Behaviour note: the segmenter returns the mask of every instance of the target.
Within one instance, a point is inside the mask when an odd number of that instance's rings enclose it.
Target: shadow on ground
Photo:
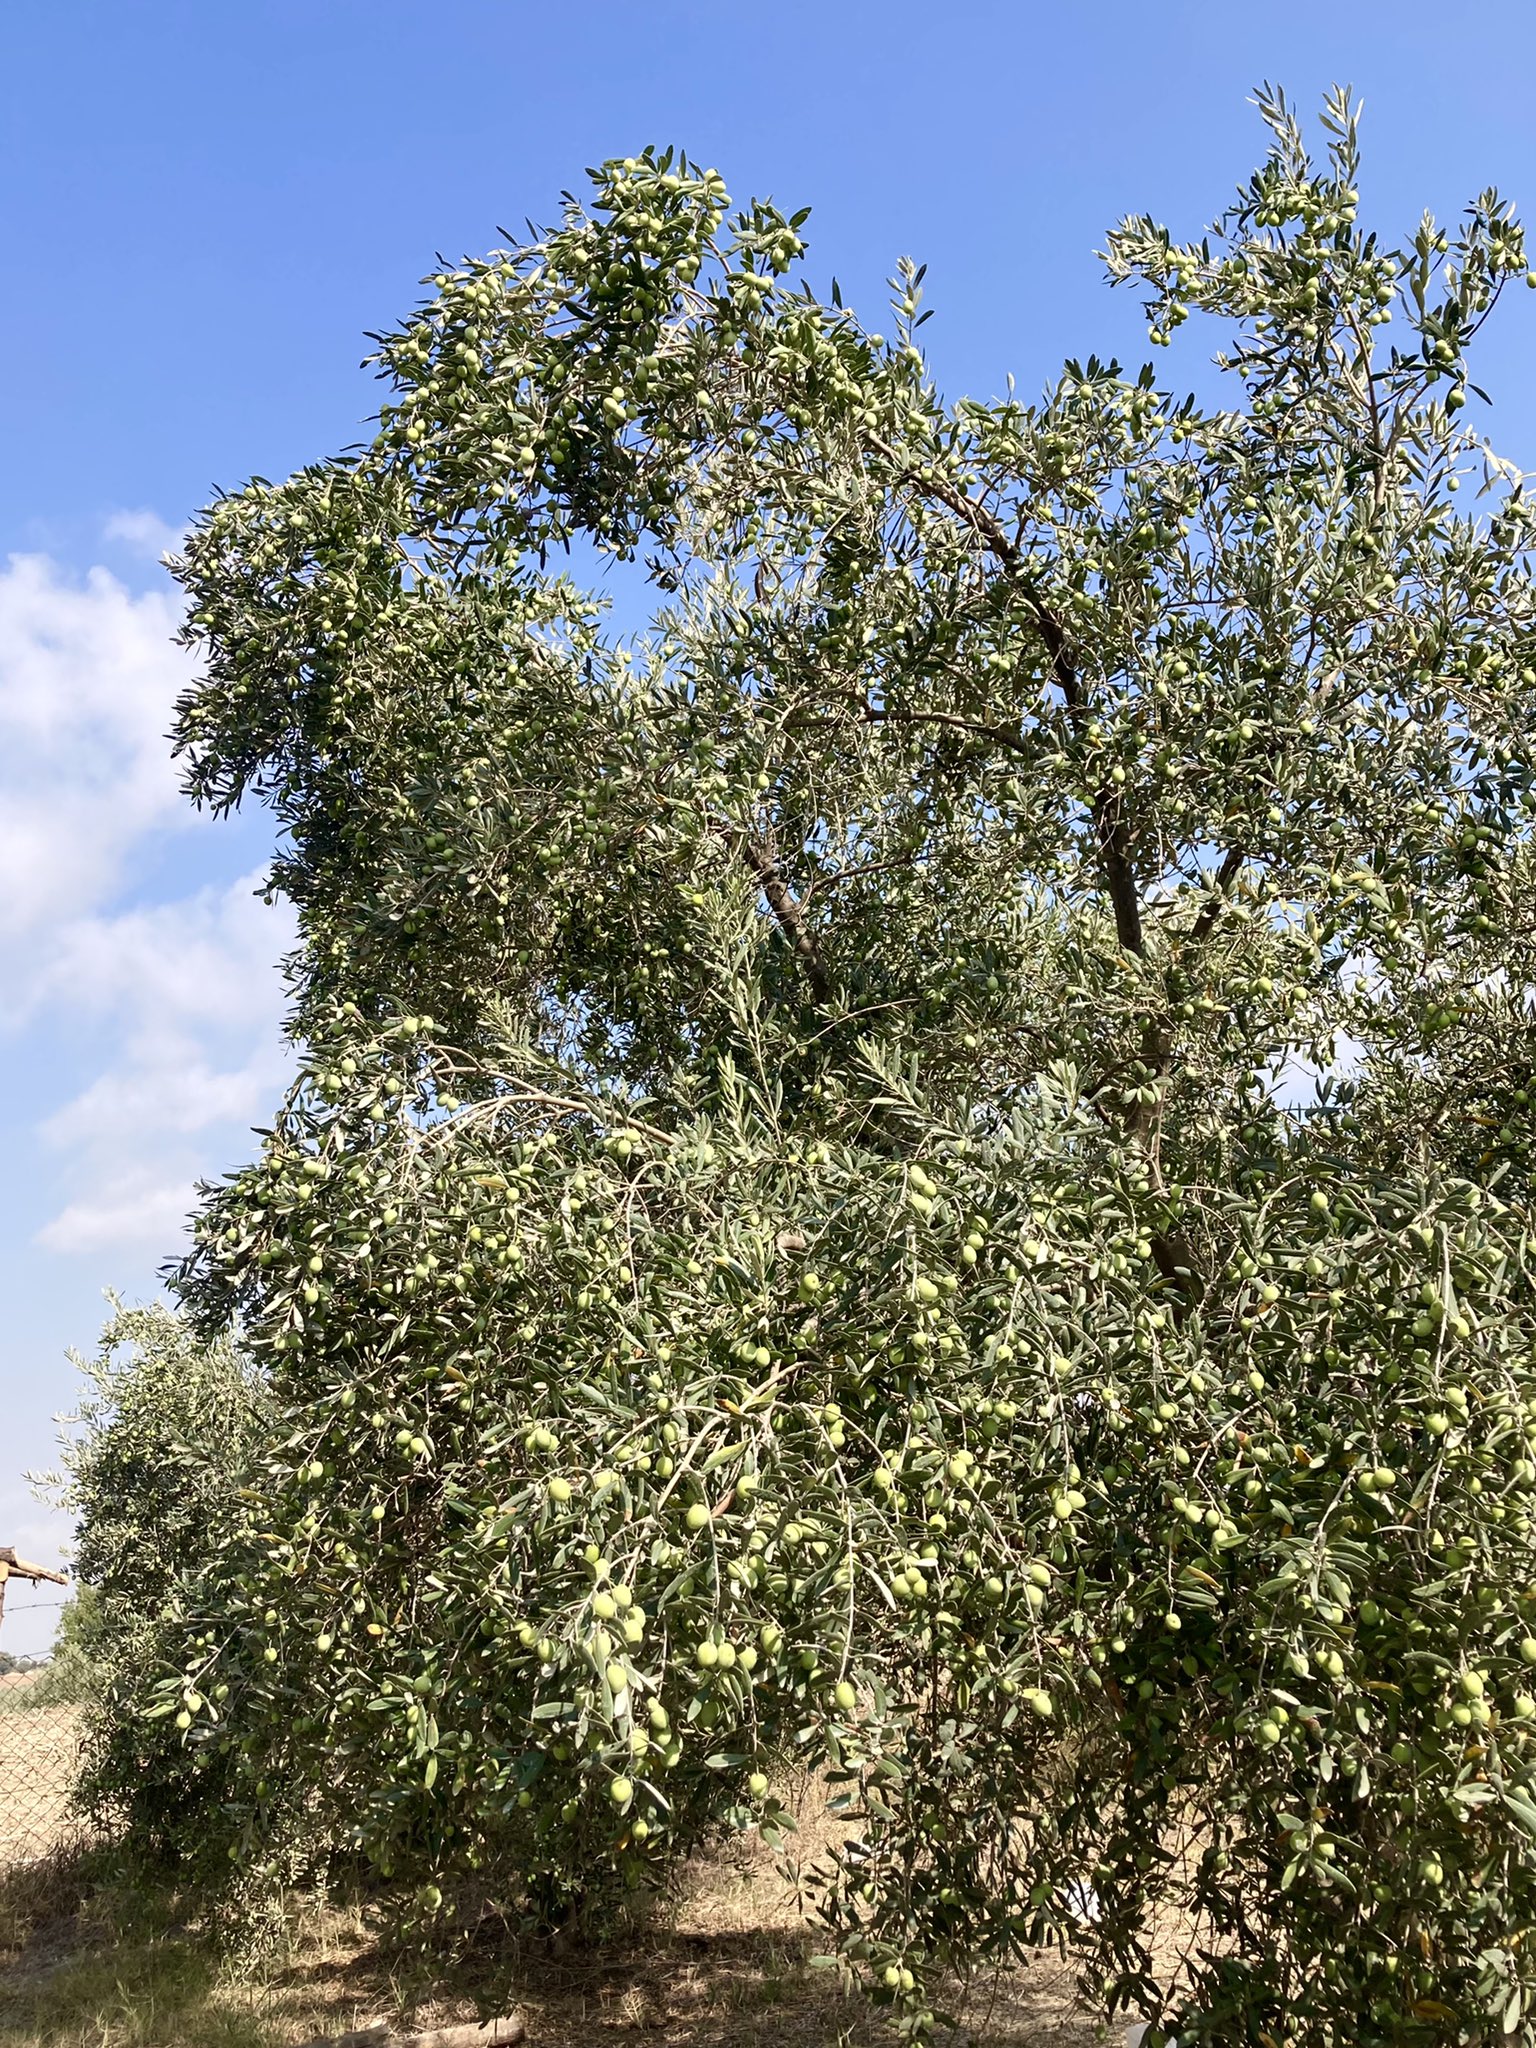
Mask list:
[[[530,2048],[588,2048],[605,2040],[677,2048],[869,2048],[893,2041],[875,2012],[830,1970],[814,1967],[815,1934],[761,1846],[745,1843],[692,1865],[675,1900],[638,1932],[559,1958],[539,1944],[520,1948],[488,1926],[447,1984],[413,1977],[378,1944],[361,1913],[300,1906],[280,1958],[241,1977],[219,1962],[185,1901],[122,1884],[103,1852],[76,1848],[0,1873],[0,2042],[7,2048],[279,2048],[383,2020],[426,2026],[475,2017],[477,1992],[523,2014]],[[1037,1969],[975,1984],[955,1999],[967,2048],[1083,2048],[1109,2038],[1075,2003],[1060,1960],[1043,1956]]]

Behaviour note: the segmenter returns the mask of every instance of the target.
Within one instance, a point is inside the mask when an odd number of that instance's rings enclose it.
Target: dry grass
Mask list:
[[[691,1864],[675,1899],[640,1932],[558,1959],[541,1946],[510,1950],[501,1938],[481,1938],[446,1986],[409,1979],[391,1962],[358,1913],[299,1908],[284,1957],[259,1977],[239,1980],[220,1968],[180,1903],[116,1884],[104,1855],[83,1843],[64,1817],[74,1727],[66,1709],[0,1717],[0,1764],[30,1761],[41,1785],[58,1788],[52,1853],[39,1857],[36,1823],[26,1833],[27,1860],[0,1861],[0,2043],[5,2048],[277,2048],[385,2019],[427,2025],[474,2017],[476,1990],[524,2014],[530,2048],[585,2048],[608,2039],[663,2048],[872,2048],[891,2039],[864,2000],[843,1990],[834,1971],[811,1967],[818,1935],[766,1848],[751,1837]],[[965,2042],[976,2048],[1081,2048],[1111,2038],[1076,2003],[1060,1960],[1043,1956],[1036,1967],[956,1992]],[[832,1838],[815,1796],[802,1796],[799,1854],[807,1862]]]

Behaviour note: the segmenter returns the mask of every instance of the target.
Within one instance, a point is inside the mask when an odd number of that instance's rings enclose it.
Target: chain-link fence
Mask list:
[[[79,1841],[83,1828],[72,1804],[79,1762],[79,1714],[73,1705],[51,1703],[46,1670],[0,1675],[0,1871],[42,1859]]]

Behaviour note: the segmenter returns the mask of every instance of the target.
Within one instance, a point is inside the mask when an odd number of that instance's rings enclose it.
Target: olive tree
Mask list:
[[[146,1686],[167,1658],[180,1656],[183,1620],[207,1563],[214,1555],[263,1431],[264,1393],[248,1361],[224,1333],[202,1346],[166,1306],[126,1307],[110,1296],[112,1311],[93,1357],[72,1356],[87,1386],[73,1413],[61,1419],[60,1471],[32,1476],[36,1489],[74,1518],[73,1592],[61,1618],[58,1644],[37,1696],[45,1705],[68,1701],[82,1707],[83,1745],[79,1800],[108,1829],[130,1814],[141,1846],[158,1845],[179,1826],[189,1784],[176,1746],[138,1712]]]
[[[211,506],[179,566],[205,675],[181,702],[176,739],[199,803],[266,802],[282,831],[271,881],[298,909],[293,1012],[307,1065],[254,1163],[207,1192],[181,1293],[205,1336],[239,1323],[270,1384],[277,1420],[155,1711],[185,1719],[188,1768],[222,1773],[202,1837],[241,1867],[324,1853],[362,1857],[430,1932],[488,1890],[547,1922],[666,1872],[711,1829],[784,1826],[775,1789],[788,1762],[824,1774],[847,1837],[811,1876],[834,1950],[910,2032],[930,2027],[957,1972],[1069,1940],[1092,1990],[1191,2043],[1535,2039],[1536,1764],[1531,1055],[1535,511],[1467,420],[1469,350],[1525,253],[1496,193],[1393,246],[1359,223],[1355,112],[1334,95],[1316,161],[1282,98],[1263,93],[1271,153],[1203,239],[1128,218],[1107,238],[1108,277],[1144,293],[1155,344],[1199,314],[1222,334],[1213,404],[1096,358],[1070,364],[1038,402],[943,400],[918,343],[922,270],[900,265],[888,335],[806,283],[802,214],[729,203],[720,177],[668,152],[605,163],[551,233],[434,275],[426,302],[377,346],[386,397],[366,446]]]

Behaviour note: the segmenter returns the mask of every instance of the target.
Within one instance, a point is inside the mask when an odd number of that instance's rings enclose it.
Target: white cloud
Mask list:
[[[193,1200],[196,1175],[192,1172],[157,1178],[152,1169],[127,1168],[94,1181],[90,1192],[66,1204],[38,1233],[35,1241],[46,1250],[67,1254],[131,1254],[171,1260],[188,1242],[186,1227]]]
[[[107,1022],[112,1050],[106,1065],[39,1124],[44,1143],[66,1159],[70,1179],[87,1188],[44,1225],[36,1241],[60,1252],[177,1250],[196,1179],[250,1152],[249,1129],[268,1120],[290,1072],[291,1054],[278,1029],[282,993],[273,964],[292,941],[292,917],[254,897],[255,875],[222,889],[204,889],[182,900],[80,921],[64,933],[33,994],[39,1010],[57,1006]]]
[[[17,964],[7,955],[39,929],[111,899],[121,887],[127,859],[147,832],[192,823],[166,739],[175,699],[192,675],[188,654],[171,644],[180,610],[166,589],[133,594],[101,568],[74,582],[42,556],[13,556],[0,574],[0,984],[16,988]]]
[[[171,1029],[159,1040],[143,1034],[130,1059],[98,1076],[70,1102],[44,1120],[41,1129],[46,1142],[57,1149],[110,1150],[150,1142],[157,1136],[194,1134],[231,1121],[249,1124],[271,1100],[271,1087],[280,1081],[284,1066],[277,1054],[259,1047],[237,1070],[220,1070],[202,1056],[194,1038]]]
[[[168,588],[134,593],[100,568],[73,579],[44,557],[20,556],[0,571],[0,1028],[13,1042],[21,1070],[61,1075],[62,1103],[13,1105],[60,1164],[53,1215],[39,1205],[33,1241],[55,1253],[175,1255],[197,1180],[250,1155],[250,1125],[267,1121],[283,1088],[291,1057],[279,1030],[283,996],[276,964],[293,943],[292,915],[258,900],[256,875],[214,887],[199,873],[199,846],[167,742],[175,698],[193,675],[188,656],[172,644],[179,610]],[[180,839],[177,892],[145,900],[143,876],[164,871],[164,854]],[[119,539],[156,538],[149,514],[120,514],[114,523]]]
[[[181,531],[149,509],[115,511],[104,521],[102,531],[104,539],[146,559],[158,562],[162,557],[179,549],[183,536]]]
[[[174,1019],[209,1029],[237,1025],[273,998],[273,963],[292,941],[292,918],[258,899],[259,873],[252,873],[221,889],[205,887],[174,901],[129,907],[114,914],[92,914],[68,921],[48,944],[34,949],[34,968],[24,995],[34,1008],[50,1003],[66,1006],[75,1017],[120,1016],[127,1005],[149,1020]]]
[[[278,1028],[283,995],[274,964],[292,942],[292,916],[258,901],[252,875],[223,890],[205,889],[182,900],[81,920],[62,933],[33,993],[37,1015],[57,1008],[104,1023],[111,1049],[104,1065],[38,1125],[45,1144],[64,1160],[68,1182],[82,1190],[39,1230],[36,1242],[53,1252],[177,1252],[197,1180],[250,1155],[252,1127],[268,1122],[291,1070],[291,1053]]]

